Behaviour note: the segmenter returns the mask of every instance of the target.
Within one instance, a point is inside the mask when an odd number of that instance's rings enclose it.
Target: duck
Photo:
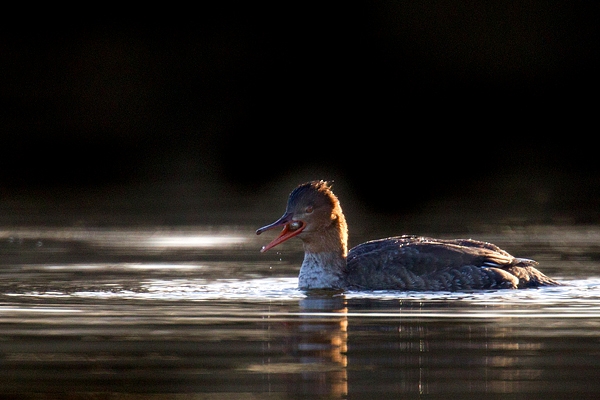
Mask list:
[[[319,289],[371,291],[376,290],[424,291],[461,291],[532,288],[561,285],[557,281],[545,275],[535,267],[539,264],[532,259],[514,257],[506,251],[491,243],[469,239],[439,239],[415,235],[404,235],[372,240],[348,249],[348,226],[338,198],[332,191],[332,181],[316,180],[298,185],[289,195],[285,212],[278,220],[256,230],[257,235],[282,226],[281,232],[269,243],[260,249],[263,253],[295,237],[302,241],[304,254],[298,277],[298,289],[303,290]]]

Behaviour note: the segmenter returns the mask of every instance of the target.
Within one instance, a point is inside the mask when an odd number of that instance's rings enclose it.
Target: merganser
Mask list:
[[[301,290],[318,289],[366,290],[443,291],[452,291],[490,289],[515,289],[559,285],[560,283],[548,277],[534,267],[539,264],[534,260],[514,257],[494,244],[470,239],[439,239],[409,235],[398,236],[369,241],[348,250],[348,233],[347,224],[338,199],[332,191],[330,182],[320,180],[304,183],[295,188],[289,196],[285,213],[276,221],[257,230],[258,235],[268,230],[283,226],[281,233],[260,251],[265,252],[293,237],[299,237],[303,241],[304,259],[300,268],[298,285]]]

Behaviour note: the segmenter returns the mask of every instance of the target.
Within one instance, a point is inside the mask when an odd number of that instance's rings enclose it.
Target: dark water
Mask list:
[[[600,389],[600,225],[543,225],[491,227],[475,232],[446,234],[492,241],[516,255],[538,259],[544,272],[564,282],[566,286],[528,290],[457,293],[375,292],[303,292],[296,289],[296,278],[301,258],[299,243],[288,243],[265,255],[257,252],[270,237],[254,236],[255,225],[209,225],[175,227],[167,225],[83,227],[14,226],[0,228],[0,393],[5,398],[138,399],[366,398],[592,398]]]

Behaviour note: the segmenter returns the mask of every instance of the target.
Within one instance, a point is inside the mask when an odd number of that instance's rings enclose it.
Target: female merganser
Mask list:
[[[537,262],[529,259],[516,258],[493,244],[469,239],[446,240],[406,235],[370,241],[359,245],[348,251],[347,242],[347,224],[339,202],[326,181],[312,181],[298,186],[290,193],[285,214],[273,223],[256,230],[257,234],[276,227],[283,226],[282,232],[271,242],[260,250],[264,252],[289,239],[296,236],[302,240],[304,249],[304,258],[299,275],[299,289],[395,290],[434,291],[439,290],[448,291],[486,289],[512,289],[556,285],[560,284],[536,269]]]

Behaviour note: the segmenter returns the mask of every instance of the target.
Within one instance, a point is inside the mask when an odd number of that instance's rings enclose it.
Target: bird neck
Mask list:
[[[346,257],[339,252],[321,252],[315,253],[309,252],[305,252],[303,261],[299,275],[299,281],[298,285],[300,289],[337,289],[344,288],[346,269]]]
[[[312,234],[302,235],[304,250],[304,259],[300,270],[299,279],[299,287],[302,289],[322,289],[331,288],[335,289],[344,287],[346,271],[347,245],[347,227],[345,219],[340,208],[339,213],[332,214],[331,224]]]

